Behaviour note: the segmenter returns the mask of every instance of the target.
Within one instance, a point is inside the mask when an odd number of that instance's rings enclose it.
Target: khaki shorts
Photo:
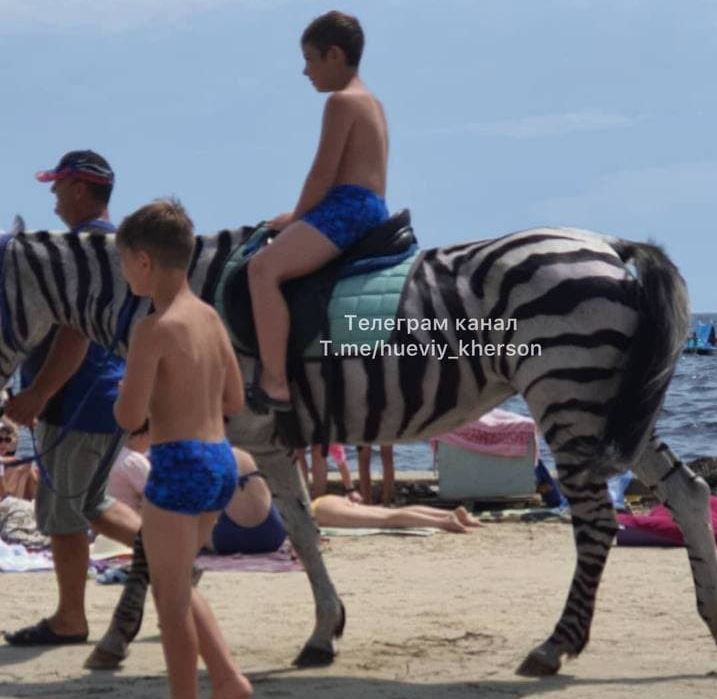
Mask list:
[[[114,503],[113,499],[106,495],[105,491],[110,469],[105,469],[104,476],[99,480],[95,478],[97,467],[111,444],[113,435],[70,431],[59,444],[42,458],[42,462],[50,477],[55,492],[46,486],[41,476],[35,503],[35,509],[38,529],[45,535],[68,534],[86,530],[92,521],[96,519]],[[36,430],[38,451],[41,453],[56,441],[63,428],[41,422]],[[114,461],[120,445],[109,458]],[[64,496],[81,492],[80,496],[69,498]]]

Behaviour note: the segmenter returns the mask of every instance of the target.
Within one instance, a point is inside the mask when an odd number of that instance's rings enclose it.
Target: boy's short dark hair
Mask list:
[[[310,44],[317,49],[323,59],[331,46],[336,46],[342,49],[345,55],[347,67],[358,67],[362,55],[364,44],[364,35],[361,25],[356,17],[337,11],[330,11],[314,19],[303,32],[301,39],[302,44]]]
[[[187,269],[194,247],[194,233],[193,224],[182,204],[175,198],[156,200],[142,207],[123,220],[116,234],[116,245],[135,251],[144,250],[162,267]]]

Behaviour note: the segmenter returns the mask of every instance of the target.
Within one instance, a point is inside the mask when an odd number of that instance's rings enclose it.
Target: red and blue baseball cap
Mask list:
[[[37,172],[35,176],[38,181],[43,182],[55,181],[69,177],[74,177],[81,180],[98,184],[107,184],[112,185],[114,181],[114,173],[108,162],[100,155],[91,150],[76,150],[65,154],[54,169]]]

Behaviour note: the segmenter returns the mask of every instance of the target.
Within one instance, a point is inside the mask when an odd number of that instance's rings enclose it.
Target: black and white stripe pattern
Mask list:
[[[129,290],[120,273],[113,235],[102,233],[52,233],[43,231],[34,233],[18,233],[7,245],[0,282],[4,285],[6,303],[11,314],[12,338],[26,353],[42,339],[52,324],[66,324],[77,328],[97,343],[108,346],[114,338],[119,314],[129,294]],[[210,301],[220,273],[229,254],[245,238],[245,228],[234,231],[225,230],[213,237],[197,237],[190,270],[193,288],[205,300]],[[4,339],[0,344],[0,374],[5,378],[10,375],[22,357],[8,349],[9,342]],[[134,312],[137,319],[147,313],[148,305],[145,300]],[[123,337],[120,346],[120,352],[126,351],[128,337]]]
[[[292,388],[303,435],[308,442],[385,443],[421,439],[472,420],[519,392],[525,399],[555,457],[563,490],[571,504],[577,549],[577,566],[563,614],[550,637],[530,654],[519,671],[532,675],[556,672],[564,655],[577,655],[587,642],[598,585],[617,525],[604,481],[610,472],[632,466],[673,509],[687,541],[701,614],[717,639],[717,567],[704,486],[650,433],[687,331],[688,313],[685,286],[676,269],[657,247],[602,237],[574,229],[533,229],[496,239],[426,251],[418,258],[405,284],[398,314],[401,319],[428,323],[427,329],[393,331],[389,346],[445,347],[446,356],[325,357],[319,360],[291,362]],[[42,338],[52,323],[68,323],[104,345],[111,339],[127,289],[119,274],[111,236],[40,234],[18,235],[7,250],[1,274],[14,333],[25,351]],[[306,496],[284,449],[271,443],[272,425],[264,419],[244,413],[231,430],[255,454],[278,499],[289,533],[310,577],[317,605],[317,626],[297,662],[328,662],[334,655],[333,641],[343,627],[343,609],[318,551],[316,533],[307,510]],[[214,284],[228,254],[243,237],[243,231],[198,239],[191,270],[192,287],[207,300],[212,300]],[[524,356],[460,351],[463,346],[539,346],[540,352]],[[0,371],[7,377],[21,357],[0,341]],[[470,329],[471,321],[491,321],[492,325]],[[245,373],[252,371],[252,360],[242,358]],[[145,304],[137,310],[137,318],[147,311]]]

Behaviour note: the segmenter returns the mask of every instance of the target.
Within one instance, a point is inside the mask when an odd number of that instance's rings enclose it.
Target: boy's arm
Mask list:
[[[43,411],[48,401],[76,372],[82,364],[87,352],[90,341],[76,330],[67,326],[60,326],[57,331],[44,362],[40,370],[29,387],[7,401],[6,412],[9,418],[22,425],[31,426],[35,420]]]
[[[138,430],[148,417],[149,405],[161,351],[161,344],[153,331],[153,326],[145,319],[137,324],[133,330],[129,346],[125,374],[120,387],[119,395],[114,405],[115,418],[120,427],[129,432]]]
[[[240,368],[235,354],[227,337],[225,344],[226,364],[226,372],[224,388],[222,399],[222,411],[225,416],[230,416],[240,413],[243,409],[245,401],[245,391]]]
[[[340,92],[329,95],[325,106],[320,140],[316,155],[303,187],[299,200],[293,212],[292,220],[298,220],[302,215],[315,206],[323,199],[328,190],[334,183],[352,124],[355,118],[355,110],[351,97]]]

